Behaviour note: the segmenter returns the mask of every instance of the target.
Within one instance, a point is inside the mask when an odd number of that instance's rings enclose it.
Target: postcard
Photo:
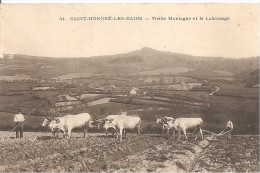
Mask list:
[[[259,3],[194,3],[176,4],[172,3],[86,4],[0,4],[0,11],[0,172],[259,172],[259,96],[260,16]]]

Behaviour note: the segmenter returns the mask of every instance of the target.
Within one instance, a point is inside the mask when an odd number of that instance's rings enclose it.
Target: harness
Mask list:
[[[175,120],[168,117],[163,117],[161,118],[159,123],[161,124],[163,128],[170,129],[173,127],[170,128],[167,126],[169,126],[169,122]]]

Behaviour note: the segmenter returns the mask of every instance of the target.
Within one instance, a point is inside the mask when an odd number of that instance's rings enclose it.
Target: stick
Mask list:
[[[233,130],[229,130],[224,133],[218,134],[219,135],[224,135],[230,132],[231,131]]]
[[[221,134],[225,131],[224,130],[219,133],[220,134]]]
[[[28,118],[26,117],[28,116],[42,105],[48,101],[47,99],[46,101],[45,101],[35,108],[28,114],[26,115],[24,119]],[[11,130],[14,131],[18,126],[19,125],[23,122],[19,122],[14,128],[14,129]]]

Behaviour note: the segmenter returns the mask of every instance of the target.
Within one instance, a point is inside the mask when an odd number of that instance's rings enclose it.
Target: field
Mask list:
[[[183,75],[187,76],[191,76],[200,78],[204,77],[202,78],[209,77],[232,77],[233,73],[226,71],[220,71],[204,70],[191,70],[193,71],[189,71],[183,74]]]
[[[80,78],[93,76],[93,74],[89,73],[71,73],[71,74],[59,76],[54,78],[55,79],[67,79]]]
[[[244,85],[238,84],[232,84],[220,82],[212,82],[211,85],[217,85],[221,87],[220,91],[216,93],[216,95],[223,96],[240,97],[249,98],[253,98],[258,99],[259,97],[259,88],[246,88],[242,86]]]
[[[12,81],[15,80],[25,80],[32,79],[30,76],[26,75],[16,75],[14,76],[0,76],[0,80]]]
[[[202,117],[205,122],[204,128],[210,130],[217,132],[223,130],[227,118],[231,118],[235,126],[234,133],[238,135],[241,134],[259,134],[259,92],[257,88],[246,88],[241,85],[237,84],[218,82],[209,82],[208,89],[212,88],[212,91],[186,91],[155,89],[140,89],[141,93],[147,90],[147,96],[139,95],[134,97],[125,95],[127,92],[122,92],[123,96],[119,96],[118,92],[124,87],[118,85],[115,93],[105,94],[98,94],[90,90],[77,95],[83,97],[81,100],[84,106],[75,105],[75,108],[71,107],[72,110],[66,109],[58,109],[63,112],[50,112],[53,106],[57,105],[59,100],[56,96],[63,94],[69,95],[69,91],[65,90],[41,91],[34,91],[30,90],[35,83],[18,82],[16,83],[5,83],[1,85],[0,92],[1,96],[0,103],[0,117],[7,121],[1,121],[0,125],[0,129],[5,130],[10,130],[13,125],[13,114],[20,110],[25,114],[27,114],[47,99],[49,101],[32,113],[27,120],[25,129],[28,131],[34,130],[41,131],[40,123],[42,120],[42,116],[49,115],[61,116],[70,113],[75,114],[83,112],[88,112],[94,119],[103,118],[110,114],[117,114],[126,111],[130,114],[137,114],[145,121],[153,122],[148,128],[152,127],[155,122],[155,116],[171,116],[176,117],[185,116],[189,117],[196,116]],[[221,90],[217,92],[211,96],[208,94],[213,91],[215,85],[220,86]],[[151,133],[157,132],[157,129],[154,129]]]
[[[102,133],[98,134],[90,134],[86,139],[82,138],[83,134],[72,133],[72,139],[52,139],[49,133],[35,133],[26,132],[23,139],[14,139],[14,133],[6,132],[0,132],[0,172],[95,172],[187,172],[212,172],[210,171],[226,172],[230,171],[237,172],[259,172],[259,136],[234,136],[232,140],[227,140],[225,136],[216,141],[212,141],[207,138],[203,140],[196,141],[191,138],[187,141],[185,140],[165,139],[158,135],[140,135],[130,134],[120,143],[116,138],[106,137]]]
[[[147,76],[139,77],[138,80],[143,82],[145,84],[172,84],[184,82],[189,83],[200,82],[200,80],[193,78],[188,77],[168,76],[164,76],[160,75],[158,76]]]
[[[159,75],[163,74],[164,75],[176,75],[182,73],[188,72],[193,70],[195,69],[183,67],[171,67],[169,68],[158,69],[156,70],[146,71],[138,73],[134,73],[133,75]]]
[[[197,88],[195,87],[200,87],[202,83],[196,82],[198,83],[187,83],[183,84],[181,83],[177,84],[163,85],[158,85],[148,86],[145,88],[157,89],[172,90],[187,90],[194,89],[194,87]]]

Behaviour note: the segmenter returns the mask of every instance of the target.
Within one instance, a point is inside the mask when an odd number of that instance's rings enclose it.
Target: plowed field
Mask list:
[[[14,139],[15,132],[0,132],[0,172],[81,172],[174,172],[191,172],[195,171],[204,172],[224,172],[228,171],[243,172],[259,172],[259,136],[236,136],[229,140],[224,137],[215,142],[207,139],[196,141],[191,138],[187,141],[183,140],[179,141],[174,139],[168,140],[156,135],[141,135],[129,134],[125,140],[120,143],[117,139],[110,137],[106,138],[103,134],[90,134],[85,140],[82,134],[73,133],[71,139],[52,139],[50,133],[33,133],[25,132],[23,139]]]

